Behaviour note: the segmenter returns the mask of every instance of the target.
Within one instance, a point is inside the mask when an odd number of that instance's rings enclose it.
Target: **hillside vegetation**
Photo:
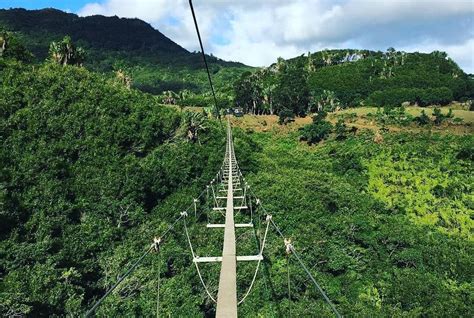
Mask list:
[[[294,116],[302,116],[323,110],[329,112],[343,108],[356,107],[363,105],[385,107],[399,107],[403,103],[420,106],[437,105],[446,105],[453,101],[464,101],[472,100],[474,93],[474,81],[471,76],[466,74],[443,52],[436,51],[429,54],[400,52],[390,48],[386,53],[362,50],[328,50],[312,53],[288,60],[279,59],[277,63],[252,73],[244,73],[234,87],[236,105],[242,108],[244,112],[255,114],[279,114],[283,117]]]
[[[298,133],[280,134],[255,132],[249,135],[260,150],[253,154],[256,166],[247,178],[286,235],[291,238],[296,248],[304,251],[304,259],[344,316],[356,317],[426,317],[469,316],[472,312],[472,263],[474,251],[472,213],[472,146],[474,141],[472,135],[459,137],[424,134],[413,135],[405,133],[383,134],[384,142],[374,143],[374,133],[365,133],[342,140],[333,138],[318,146],[308,146],[297,141]],[[273,289],[267,293],[262,285],[261,296],[254,294],[251,299],[277,299],[254,311],[267,316],[287,316],[290,311],[293,316],[332,316],[320,297],[315,296],[305,283],[306,277],[290,257],[290,271],[292,275],[292,302],[287,301],[287,289],[280,287],[286,283],[286,265],[283,242],[274,236],[267,255],[279,255],[280,259],[270,257],[265,264],[268,268],[268,276],[275,280]]]
[[[0,314],[4,316],[55,317],[82,316],[150,245],[154,237],[163,233],[215,176],[224,155],[225,138],[222,124],[201,114],[162,105],[160,98],[133,88],[123,73],[103,75],[83,67],[82,50],[69,38],[60,37],[50,46],[47,62],[37,62],[14,33],[2,32],[0,40],[0,114]],[[416,114],[418,131],[411,133],[412,121],[405,126],[406,112],[387,107],[362,120],[374,120],[375,131],[350,128],[352,116],[340,111],[327,115],[323,108],[310,120],[276,126],[276,116],[269,122],[259,122],[267,117],[251,117],[267,128],[237,127],[248,117],[234,119],[234,144],[239,165],[261,204],[254,199],[256,232],[237,232],[238,255],[252,255],[256,241],[263,236],[266,213],[270,213],[340,312],[349,317],[471,317],[473,307],[473,186],[474,138],[471,133],[456,135],[450,133],[451,125],[458,125],[447,110]],[[160,315],[182,317],[215,317],[215,305],[207,296],[196,274],[182,222],[169,233],[159,253],[150,253],[133,274],[125,279],[97,310],[97,317],[134,317],[155,315],[159,288]],[[254,289],[239,309],[240,316],[287,317],[334,317],[329,308],[291,255],[286,254],[283,240],[271,231]],[[200,199],[197,217],[189,217],[187,224],[197,255],[219,255],[222,251],[222,231],[206,229],[206,216],[214,203]],[[255,264],[249,263],[238,265],[238,294],[240,299],[250,285]],[[211,294],[217,294],[220,267],[215,264],[204,264],[201,269]],[[242,223],[250,215],[237,213],[236,219]],[[209,216],[216,224],[221,216],[215,213]],[[444,134],[435,133],[445,126]]]
[[[106,285],[102,280],[107,274],[107,257],[113,254],[116,248],[123,249],[122,243],[130,234],[138,241],[126,251],[131,257],[163,227],[172,211],[158,211],[154,208],[179,190],[188,196],[196,191],[195,187],[205,184],[220,164],[224,135],[213,123],[195,114],[181,113],[159,106],[154,97],[126,88],[123,84],[74,66],[61,66],[51,63],[33,66],[0,57],[0,133],[2,145],[0,152],[1,167],[0,177],[0,312],[4,315],[52,316],[79,315],[83,313],[93,297],[102,293]],[[153,231],[148,234],[139,235],[142,225],[154,223]]]
[[[191,53],[178,45],[143,20],[113,17],[95,16],[83,17],[53,9],[35,10],[16,9],[6,10],[0,10],[0,28],[15,32],[22,39],[26,46],[34,55],[36,61],[43,61],[47,56],[51,41],[60,41],[64,36],[69,36],[86,50],[85,66],[97,72],[109,72],[122,70],[132,77],[133,86],[143,91],[158,95],[168,91],[191,93],[204,93],[209,92],[206,74],[203,69],[201,53]],[[229,77],[236,78],[243,72],[252,69],[240,63],[226,62],[215,57],[207,56],[218,89],[223,93],[232,92],[232,81],[228,81]],[[222,97],[223,102],[228,99]]]

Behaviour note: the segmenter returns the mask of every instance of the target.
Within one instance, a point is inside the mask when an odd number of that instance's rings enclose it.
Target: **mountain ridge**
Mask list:
[[[116,16],[109,17],[101,15],[97,15],[81,17],[76,14],[66,12],[52,8],[36,10],[28,10],[20,8],[13,9],[0,9],[0,20],[12,31],[20,32],[24,34],[35,34],[36,30],[31,29],[37,27],[39,23],[43,32],[51,33],[58,36],[69,35],[75,39],[83,40],[94,47],[104,47],[119,50],[156,49],[182,53],[191,53],[177,44],[165,35],[146,22],[137,18],[120,18]],[[135,32],[131,38],[132,33],[122,33],[123,39],[127,42],[117,41],[111,41],[111,38],[116,37],[122,32],[124,28],[130,28],[130,30],[143,32],[144,36],[136,37]],[[164,46],[160,47],[155,44],[161,43],[169,47]],[[94,33],[90,33],[90,28],[94,28]],[[114,24],[116,29],[111,28]]]
[[[84,17],[54,9],[29,10],[23,9],[0,9],[0,27],[16,33],[25,45],[35,56],[36,62],[40,62],[47,58],[50,42],[59,41],[65,36],[70,36],[74,42],[86,50],[87,56],[84,65],[94,71],[107,73],[113,71],[124,70],[130,74],[134,81],[134,86],[148,93],[157,94],[170,90],[177,91],[187,89],[199,94],[208,91],[207,78],[204,69],[200,52],[190,52],[176,43],[145,21],[135,18],[131,19],[98,15]],[[243,69],[247,70],[251,68],[241,63],[225,61],[211,55],[207,55],[207,59],[212,72],[217,76],[228,78],[227,73],[239,72]]]

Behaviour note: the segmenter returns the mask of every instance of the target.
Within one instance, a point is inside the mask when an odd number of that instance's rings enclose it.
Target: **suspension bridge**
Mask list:
[[[264,252],[270,226],[281,239],[282,248],[286,251],[287,255],[293,255],[312,283],[334,313],[336,317],[341,317],[336,308],[304,263],[289,239],[285,237],[273,219],[272,215],[267,212],[246,181],[239,167],[235,154],[231,125],[228,116],[227,125],[226,150],[222,166],[219,171],[197,198],[195,198],[186,210],[181,212],[162,235],[154,238],[152,243],[143,253],[87,312],[86,317],[92,316],[109,295],[135,270],[152,251],[160,252],[166,236],[181,222],[183,223],[184,231],[196,271],[203,288],[207,295],[216,305],[216,317],[238,317],[238,306],[244,302],[250,294],[258,274],[261,263],[264,259]],[[189,232],[187,219],[194,215],[195,220],[199,219],[198,206],[204,196],[211,204],[203,204],[203,209],[207,209],[207,222],[201,224],[196,221],[196,225],[205,227],[210,231],[218,229],[224,229],[222,255],[203,256],[197,255]],[[235,228],[255,228],[255,221],[254,211],[256,207],[251,206],[253,201],[264,213],[256,217],[264,220],[265,228],[263,238],[259,239],[259,248],[255,255],[237,255]],[[251,282],[246,292],[238,300],[237,283],[237,267],[239,262],[256,262],[255,271]],[[203,278],[199,265],[203,263],[221,263],[217,297],[211,293]],[[235,215],[247,210],[245,214],[249,219],[247,223],[235,223]],[[225,223],[212,223],[209,215],[213,213],[220,213]],[[290,278],[288,272],[288,295],[290,295]],[[159,305],[157,305],[157,317],[159,313]]]
[[[260,200],[250,188],[241,171],[235,155],[230,116],[227,116],[226,148],[223,163],[219,171],[197,198],[193,199],[191,204],[185,211],[181,212],[162,235],[154,238],[152,243],[145,251],[104,294],[86,313],[85,317],[92,316],[109,295],[142,263],[146,256],[153,251],[160,252],[165,238],[183,220],[184,230],[196,271],[203,288],[207,295],[216,305],[216,318],[230,318],[238,316],[238,306],[242,304],[250,294],[256,280],[261,263],[264,259],[264,252],[270,225],[282,240],[282,244],[288,256],[293,255],[312,283],[328,305],[336,317],[341,317],[339,312],[304,263],[292,244],[290,239],[286,238],[269,213],[265,209]],[[194,210],[194,219],[198,220],[197,211],[201,198],[206,195],[206,213],[208,222],[204,225],[208,230],[224,229],[222,254],[218,256],[202,256],[196,255],[186,221],[192,209]],[[235,228],[251,228],[258,242],[256,255],[237,255]],[[237,270],[238,262],[256,262],[255,271],[251,282],[246,292],[238,300],[237,289]],[[217,297],[212,295],[202,276],[199,263],[221,263]],[[218,119],[221,121],[219,107],[216,97],[193,5],[192,0],[188,0],[191,10],[213,98]],[[254,221],[252,201],[264,212],[265,228],[263,239],[257,238]],[[235,223],[235,215],[247,210],[246,215],[251,219],[246,223]],[[221,213],[225,223],[211,223],[209,216],[212,212]],[[290,272],[288,265],[288,298],[291,302]],[[158,290],[156,317],[160,316],[159,288]],[[209,202],[212,197],[212,209],[209,209]],[[257,217],[261,226],[262,214]]]

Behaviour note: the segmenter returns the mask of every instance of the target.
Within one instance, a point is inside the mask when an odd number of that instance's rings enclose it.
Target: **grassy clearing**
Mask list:
[[[414,123],[407,126],[391,125],[387,125],[383,126],[376,122],[374,118],[369,116],[369,114],[375,114],[379,110],[375,107],[364,107],[351,109],[347,109],[329,114],[328,119],[334,124],[339,118],[343,118],[348,126],[353,126],[361,130],[370,130],[377,131],[383,128],[393,132],[399,132],[404,131],[414,133],[433,132],[443,134],[468,135],[473,134],[474,118],[474,112],[461,109],[454,109],[449,106],[441,107],[442,114],[447,114],[451,108],[454,115],[454,119],[458,118],[462,120],[462,121],[456,124],[446,122],[438,126],[427,126],[421,127]],[[405,111],[408,114],[414,116],[419,116],[423,110],[424,110],[427,115],[432,117],[433,113],[434,107],[420,108],[422,107],[407,107]]]
[[[284,134],[295,131],[304,126],[312,122],[312,117],[308,116],[304,118],[296,118],[294,122],[287,125],[278,125],[278,116],[274,115],[245,115],[239,118],[233,117],[231,119],[233,125],[247,131],[264,132],[269,132],[279,134]],[[453,109],[454,118],[461,118],[462,122],[458,124],[445,123],[439,126],[424,127],[420,127],[415,124],[404,127],[393,125],[387,125],[383,127],[390,131],[397,132],[406,131],[414,133],[429,132],[429,131],[444,134],[468,135],[473,133],[474,119],[474,112],[460,109]],[[362,131],[367,130],[377,131],[381,129],[381,125],[375,122],[373,118],[368,118],[369,113],[375,114],[377,111],[377,107],[362,107],[347,109],[329,114],[328,118],[331,123],[335,124],[339,118],[344,117],[346,124],[350,127],[355,127]],[[419,116],[424,109],[428,116],[432,116],[433,108],[407,107],[406,112],[413,116]],[[442,107],[441,109],[444,114],[448,112],[450,107]]]
[[[440,107],[443,113],[447,113],[451,108],[455,118],[461,118],[465,124],[474,124],[474,112],[472,111],[461,109],[456,109],[457,107],[446,106],[444,107]],[[355,113],[359,117],[364,117],[371,113],[377,113],[377,107],[361,107],[359,108],[352,108],[333,113],[332,115],[347,114]],[[427,115],[432,116],[433,111],[435,107],[425,107],[427,108],[411,106],[406,108],[406,112],[413,116],[419,116],[424,109]]]

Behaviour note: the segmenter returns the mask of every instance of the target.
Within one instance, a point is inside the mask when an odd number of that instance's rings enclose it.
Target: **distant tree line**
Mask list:
[[[474,80],[466,74],[443,52],[436,51],[429,54],[400,52],[390,47],[386,52],[377,52],[362,50],[328,50],[302,56],[289,60],[279,58],[277,62],[269,67],[260,69],[254,72],[246,72],[234,83],[235,106],[241,108],[244,112],[254,114],[277,114],[290,112],[300,117],[320,110],[331,111],[341,108],[363,105],[384,106],[399,106],[405,102],[421,106],[434,105],[445,105],[455,100],[462,101],[474,98]]]

